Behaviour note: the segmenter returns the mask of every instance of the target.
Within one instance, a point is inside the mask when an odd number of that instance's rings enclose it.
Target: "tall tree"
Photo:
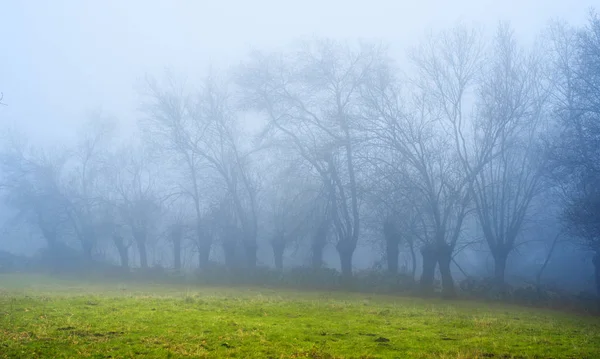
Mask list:
[[[206,181],[208,177],[217,178],[217,186],[221,186],[231,199],[236,219],[243,232],[244,238],[243,242],[247,258],[247,265],[252,268],[256,266],[257,234],[257,210],[256,195],[258,190],[256,180],[252,171],[250,160],[251,151],[245,150],[242,140],[242,130],[235,112],[231,106],[227,86],[221,83],[213,76],[209,76],[197,93],[187,92],[171,78],[168,87],[163,92],[156,83],[150,83],[150,99],[147,107],[149,115],[143,125],[150,135],[148,138],[155,142],[162,143],[164,149],[176,154],[183,160],[187,167],[187,174],[192,183],[190,194],[194,201],[197,219],[198,235],[206,246],[200,254],[202,266],[206,265],[212,243],[209,236],[204,236],[202,232],[203,209],[211,202],[201,198],[201,178]]]
[[[564,204],[564,222],[569,233],[580,240],[581,245],[592,252],[597,289],[600,294],[600,196],[598,185],[600,178],[600,30],[600,18],[592,12],[588,25],[580,29],[572,29],[555,24],[551,30],[555,80],[554,103],[557,116],[558,133],[550,150],[552,177],[558,183]]]
[[[517,46],[514,34],[507,24],[500,24],[482,75],[482,79],[477,92],[477,112],[471,131],[474,135],[472,148],[467,149],[467,140],[459,134],[457,144],[464,170],[471,176],[470,189],[474,200],[477,217],[487,244],[495,261],[494,278],[499,285],[504,284],[508,256],[516,247],[518,237],[530,211],[532,201],[540,192],[542,183],[541,178],[543,166],[540,140],[546,114],[545,105],[548,94],[544,81],[541,61],[534,52],[528,53]],[[458,132],[461,128],[456,126]]]
[[[359,103],[360,89],[381,56],[380,48],[364,45],[355,47],[326,40],[305,43],[294,51],[286,54],[254,54],[253,58],[242,70],[238,80],[243,90],[244,102],[248,108],[257,110],[266,115],[266,125],[262,135],[276,139],[285,146],[291,146],[311,167],[321,178],[331,197],[331,214],[337,238],[336,248],[339,254],[342,272],[345,278],[352,277],[352,258],[359,238],[360,228],[359,208],[360,196],[357,175],[355,152],[358,138],[355,128]]]
[[[149,163],[147,154],[141,149],[126,148],[121,151],[117,152],[114,165],[111,171],[113,175],[111,180],[115,194],[117,213],[122,219],[123,223],[129,230],[140,256],[140,266],[144,269],[148,269],[147,246],[150,235],[156,232],[158,221],[161,216],[162,208],[162,199],[158,192],[157,185],[158,171]],[[117,240],[114,244],[121,245]]]

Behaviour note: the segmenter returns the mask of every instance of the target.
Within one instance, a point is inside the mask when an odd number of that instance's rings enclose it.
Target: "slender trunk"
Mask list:
[[[397,241],[389,241],[389,239],[386,243],[387,264],[388,268],[388,272],[392,274],[398,274],[398,264],[399,250],[399,246]]]
[[[324,221],[317,230],[313,238],[311,249],[312,254],[311,258],[311,262],[312,268],[317,269],[322,267],[323,261],[323,252],[325,247],[327,243],[327,232],[329,228],[328,226],[328,222]]]
[[[411,271],[411,277],[413,281],[415,281],[416,275],[417,266],[417,262],[416,253],[415,253],[413,241],[412,240],[409,242],[409,246],[411,257],[412,266]]]
[[[408,248],[410,252],[411,270],[411,277],[414,282],[416,275],[417,277],[417,255],[415,252],[415,246],[413,241],[412,238],[407,242],[408,244]]]
[[[340,258],[342,277],[345,281],[350,281],[352,277],[352,259],[355,247],[350,241],[350,239],[348,239],[338,242],[336,247]]]
[[[280,238],[273,240],[272,245],[274,260],[275,267],[278,271],[282,271],[283,269],[283,256],[285,248],[285,243],[283,238]]]
[[[386,246],[386,257],[388,272],[392,274],[397,274],[398,272],[399,241],[399,237],[395,228],[394,224],[390,221],[386,220],[383,225],[383,233],[385,238]]]
[[[451,272],[450,265],[452,261],[452,251],[449,245],[444,244],[438,246],[437,252],[439,267],[440,272],[442,281],[442,296],[445,298],[452,298],[456,296],[454,281]]]
[[[421,248],[421,254],[423,259],[422,264],[423,268],[420,281],[421,290],[423,294],[433,294],[433,284],[435,275],[435,271],[437,264],[436,252],[432,245],[427,244]]]
[[[128,269],[129,267],[129,263],[128,250],[124,243],[124,242],[121,236],[117,235],[113,236],[113,241],[118,251],[120,258],[121,267],[124,269]]]
[[[208,268],[208,262],[210,258],[210,250],[212,246],[212,241],[210,237],[204,236],[201,230],[200,226],[198,226],[198,233],[196,234],[198,237],[198,266],[200,270]]]
[[[178,272],[181,270],[181,252],[182,240],[181,236],[176,234],[173,235],[173,239],[174,261],[174,270]]]
[[[541,286],[541,280],[543,273],[545,270],[552,256],[558,242],[559,238],[560,238],[562,233],[559,232],[555,237],[553,240],[550,248],[545,259],[536,276],[536,283],[539,289]]]
[[[596,253],[593,259],[593,262],[595,270],[595,281],[597,294],[600,296],[600,252],[596,252]]]

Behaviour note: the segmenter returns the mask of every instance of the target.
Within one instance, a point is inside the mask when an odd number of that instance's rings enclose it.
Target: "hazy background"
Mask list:
[[[428,31],[452,27],[457,21],[483,26],[492,32],[499,21],[509,21],[523,46],[535,39],[551,20],[560,18],[575,27],[586,23],[589,8],[598,2],[585,0],[565,1],[479,1],[475,0],[435,1],[431,0],[411,1],[374,0],[368,1],[316,0],[294,1],[259,0],[251,1],[134,0],[78,1],[74,0],[36,1],[30,0],[16,1],[0,0],[0,91],[4,92],[3,106],[0,112],[0,131],[17,126],[33,143],[46,144],[64,143],[72,140],[79,125],[88,119],[90,112],[100,110],[106,115],[116,118],[122,135],[126,135],[134,129],[140,103],[139,84],[145,75],[161,76],[166,68],[195,82],[212,67],[223,71],[243,61],[252,49],[280,49],[297,39],[316,36],[337,39],[362,39],[379,41],[390,46],[390,52],[402,66],[407,48],[417,44]],[[42,240],[1,243],[0,248],[18,252],[31,252],[35,244],[41,246]],[[355,267],[367,267],[380,257],[379,253],[364,254],[363,250],[356,250]],[[489,256],[476,255],[461,258],[466,267],[491,265]],[[565,253],[561,257],[567,264],[573,256],[580,263],[581,253]],[[335,248],[329,245],[325,256],[337,264]],[[263,255],[270,258],[270,249],[261,249]],[[0,216],[7,211],[0,206]]]
[[[428,29],[437,29],[451,26],[457,22],[476,23],[493,29],[499,20],[509,20],[517,33],[523,40],[530,40],[544,28],[550,19],[559,17],[576,26],[585,22],[588,8],[598,2],[585,0],[559,1],[530,0],[512,1],[466,0],[447,1],[325,0],[286,1],[268,0],[243,1],[127,0],[84,1],[76,0],[26,0],[14,1],[2,0],[0,4],[0,91],[4,91],[4,102],[9,105],[0,112],[0,122],[15,123],[29,135],[38,140],[60,137],[69,139],[76,124],[85,119],[90,111],[101,109],[105,114],[117,117],[124,130],[131,129],[137,115],[138,99],[136,85],[144,74],[160,75],[166,66],[187,77],[199,77],[211,66],[221,69],[240,62],[252,48],[268,49],[285,46],[295,39],[314,35],[323,37],[380,40],[390,45],[393,54],[402,59],[406,48],[417,43]]]

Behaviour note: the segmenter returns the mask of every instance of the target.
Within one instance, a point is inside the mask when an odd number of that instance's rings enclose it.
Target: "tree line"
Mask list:
[[[577,28],[555,21],[531,46],[520,43],[509,25],[502,22],[490,37],[479,28],[460,25],[430,35],[408,53],[409,61],[403,70],[382,44],[314,39],[277,52],[252,52],[242,64],[223,74],[213,72],[197,85],[170,74],[146,78],[136,138],[118,142],[114,121],[99,117],[83,126],[76,145],[45,148],[29,145],[18,136],[5,136],[0,161],[2,199],[16,213],[15,221],[38,231],[50,250],[77,245],[84,258],[92,262],[100,247],[113,246],[122,267],[130,268],[130,247],[139,254],[139,267],[148,268],[147,245],[156,237],[169,242],[173,252],[172,267],[181,270],[183,249],[191,244],[196,252],[200,270],[210,265],[211,255],[219,246],[227,268],[256,269],[258,246],[270,246],[276,269],[283,270],[285,253],[300,245],[310,249],[310,266],[322,267],[324,249],[329,243],[336,249],[343,278],[352,278],[353,260],[359,242],[381,242],[388,272],[398,273],[400,251],[410,252],[413,278],[420,264],[420,284],[425,292],[433,289],[435,274],[439,270],[444,296],[455,296],[453,273],[456,252],[476,241],[484,243],[494,260],[494,281],[504,285],[508,260],[523,239],[523,229],[537,207],[553,202],[561,209],[555,215],[562,228],[553,243],[562,235],[594,254],[595,278],[600,291],[600,19],[592,12],[586,25]],[[479,240],[468,230],[473,226],[483,234]]]

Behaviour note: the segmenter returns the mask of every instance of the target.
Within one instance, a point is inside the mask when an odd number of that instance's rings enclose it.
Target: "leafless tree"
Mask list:
[[[299,244],[300,239],[308,237],[313,225],[313,217],[318,205],[319,198],[322,194],[321,187],[307,179],[298,170],[297,166],[284,167],[289,164],[283,164],[284,170],[279,172],[268,184],[269,192],[264,194],[265,211],[265,229],[273,251],[275,267],[279,270],[283,270],[283,260],[284,252],[294,243]]]
[[[467,96],[474,86],[482,65],[483,49],[480,32],[460,26],[431,37],[411,54],[419,76],[411,83],[415,85],[407,91],[400,86],[398,78],[390,66],[380,68],[378,75],[364,93],[365,107],[364,117],[371,120],[371,125],[366,127],[374,145],[390,151],[401,160],[396,161],[399,165],[390,162],[388,167],[403,182],[405,190],[419,193],[419,197],[414,199],[415,213],[419,213],[422,247],[423,267],[421,283],[424,290],[431,291],[436,267],[439,263],[444,295],[448,297],[454,296],[454,284],[450,268],[454,251],[460,238],[464,220],[468,214],[472,198],[469,189],[473,177],[464,171],[460,161],[462,150],[456,145],[463,136],[462,130],[468,116],[468,108],[465,104]]]
[[[543,161],[540,138],[546,116],[545,105],[549,93],[543,80],[542,63],[533,52],[528,54],[517,45],[513,32],[507,24],[500,24],[477,93],[477,112],[472,131],[475,135],[473,149],[467,149],[466,140],[461,135],[457,136],[459,149],[464,169],[473,179],[470,186],[478,220],[495,263],[494,277],[498,284],[504,284],[507,258],[517,245],[517,239],[530,211],[532,200],[541,192]],[[462,129],[456,125],[457,133]]]
[[[254,54],[253,58],[242,70],[238,80],[243,90],[244,103],[251,109],[257,110],[266,115],[267,122],[262,136],[274,141],[292,147],[311,167],[321,178],[331,197],[331,212],[337,239],[336,247],[339,254],[343,276],[348,279],[352,274],[352,258],[360,234],[359,197],[355,152],[357,137],[355,131],[359,102],[360,88],[381,56],[381,50],[374,46],[361,45],[357,48],[327,40],[304,43],[295,51],[285,54]]]
[[[68,199],[69,206],[68,215],[75,234],[81,244],[84,255],[88,260],[92,259],[94,247],[99,238],[97,231],[102,224],[98,209],[103,205],[100,189],[103,178],[102,173],[108,153],[107,149],[114,133],[114,121],[96,113],[81,127],[79,135],[79,142],[72,151],[67,164],[67,178],[64,192]]]
[[[64,194],[64,186],[65,164],[69,156],[65,151],[57,149],[51,152],[32,149],[12,138],[2,152],[0,156],[0,170],[2,174],[0,185],[0,191],[6,203],[17,210],[17,216],[12,223],[19,223],[24,222],[38,228],[51,250],[57,248],[61,241],[69,234],[68,215],[69,204]]]
[[[550,165],[550,176],[557,185],[558,192],[564,203],[564,222],[566,231],[584,248],[594,253],[593,263],[595,267],[595,275],[598,294],[600,291],[600,198],[598,184],[600,180],[599,122],[600,114],[600,71],[598,65],[600,61],[600,19],[597,14],[591,13],[589,23],[580,29],[573,29],[560,24],[554,24],[550,31],[554,79],[553,103],[556,116],[557,131],[549,149]]]
[[[148,161],[148,156],[140,149],[125,148],[124,150],[117,152],[112,171],[111,181],[113,185],[115,204],[118,214],[131,235],[140,255],[140,264],[143,269],[148,268],[147,247],[149,237],[157,232],[157,225],[162,212],[162,199],[158,192],[157,185],[158,171]],[[124,249],[124,244],[118,241],[119,237],[115,237],[115,242],[121,254]]]
[[[186,166],[186,177],[191,184],[191,189],[186,191],[194,201],[199,241],[203,246],[200,253],[202,267],[207,264],[212,243],[209,236],[204,236],[202,230],[202,221],[204,209],[211,203],[210,199],[202,198],[203,181],[208,182],[216,178],[216,182],[211,182],[221,188],[231,199],[236,220],[243,231],[248,266],[253,268],[256,264],[257,212],[256,195],[258,188],[250,166],[250,153],[244,150],[237,116],[229,104],[229,96],[225,85],[220,84],[215,77],[208,77],[198,93],[187,92],[172,79],[168,77],[169,85],[164,91],[156,83],[150,82],[149,86],[150,98],[145,109],[148,115],[143,124],[143,128],[150,134],[149,138],[165,150],[178,156]]]

